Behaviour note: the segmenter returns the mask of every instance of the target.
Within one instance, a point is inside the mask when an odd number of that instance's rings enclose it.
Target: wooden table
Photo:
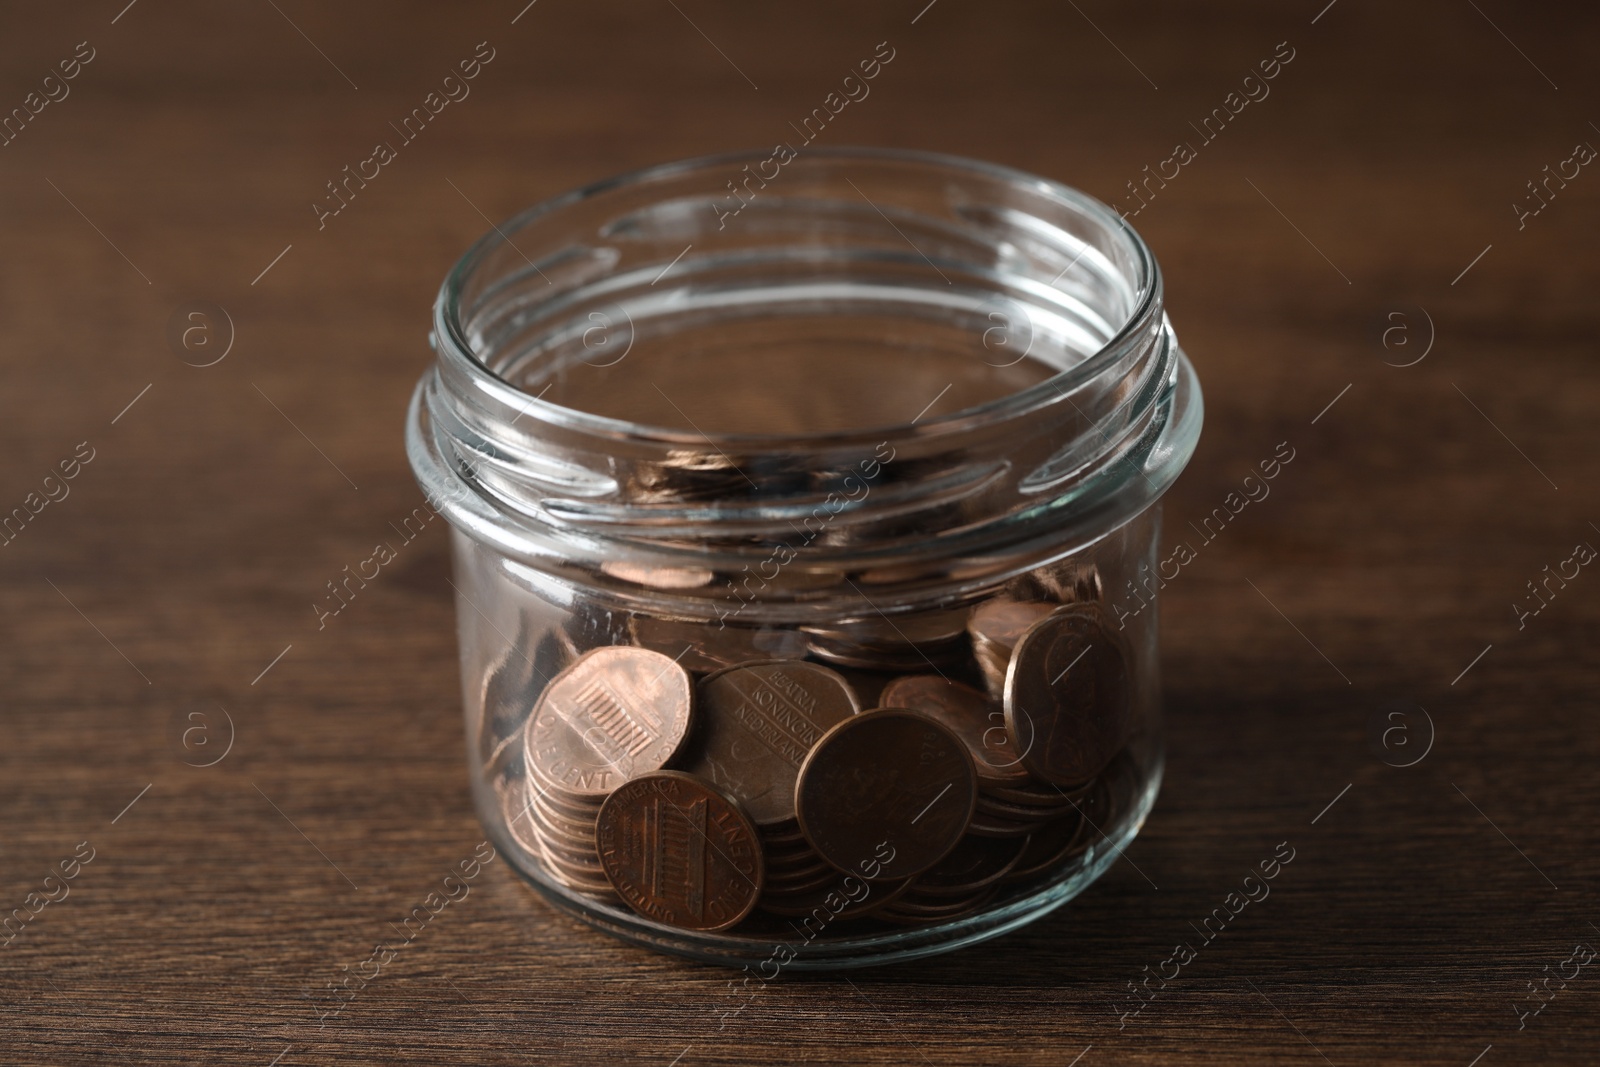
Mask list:
[[[1520,10],[1507,3],[1155,5],[810,5],[497,3],[168,5],[112,2],[8,11],[0,35],[5,109],[54,93],[0,151],[0,307],[6,364],[0,509],[40,507],[0,547],[5,744],[0,745],[0,907],[24,909],[30,893],[57,895],[0,952],[0,1062],[271,1064],[383,1062],[726,1064],[799,1061],[954,1064],[1271,1063],[1594,1063],[1600,1056],[1600,967],[1580,971],[1534,1016],[1529,984],[1572,970],[1575,943],[1600,944],[1596,703],[1600,577],[1584,566],[1534,616],[1528,587],[1600,537],[1594,426],[1600,178],[1576,162],[1535,201],[1526,184],[1596,143],[1593,9]],[[428,309],[442,273],[489,222],[573,185],[656,161],[775,142],[883,40],[897,58],[825,134],[831,143],[895,144],[987,158],[1067,181],[1132,211],[1129,187],[1188,141],[1196,150],[1135,218],[1165,267],[1172,318],[1205,383],[1208,421],[1197,457],[1168,500],[1166,542],[1182,537],[1284,441],[1297,458],[1164,592],[1170,766],[1158,808],[1122,862],[1071,905],[1025,931],[956,956],[848,976],[777,980],[724,1026],[730,975],[617,944],[551,912],[499,861],[326,1026],[307,994],[344,975],[483,838],[466,793],[446,538],[436,523],[320,631],[311,603],[421,501],[400,446],[403,409],[428,353]],[[320,230],[312,203],[483,40],[494,53],[476,80]],[[1138,1014],[1129,993],[1284,841],[1295,859]],[[166,336],[175,313],[202,299],[227,310],[235,342],[212,367],[181,363]],[[1201,120],[1244,91],[1259,94],[1206,141]],[[43,81],[76,51],[94,57],[67,83]],[[1265,89],[1245,75],[1292,49]]]

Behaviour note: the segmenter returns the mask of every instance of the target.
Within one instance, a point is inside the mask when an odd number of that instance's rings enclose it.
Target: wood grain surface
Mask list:
[[[1,514],[29,510],[0,544],[0,914],[55,896],[0,948],[0,1063],[56,1063],[1019,1064],[1579,1064],[1600,1061],[1600,966],[1560,982],[1577,943],[1600,944],[1600,785],[1596,715],[1600,574],[1584,565],[1533,615],[1529,588],[1600,537],[1595,426],[1599,173],[1572,160],[1577,144],[1600,144],[1592,7],[1493,2],[1228,4],[805,4],[503,2],[438,5],[263,0],[226,4],[11,5],[0,17],[0,111],[44,102],[0,146]],[[957,955],[841,977],[780,978],[745,1003],[722,972],[615,943],[554,913],[495,861],[335,1018],[309,997],[350,972],[483,839],[467,794],[446,537],[436,522],[320,630],[311,604],[421,502],[400,445],[404,404],[428,360],[428,309],[444,271],[493,220],[578,184],[652,162],[777,142],[883,40],[897,58],[826,130],[827,142],[907,146],[987,158],[1072,183],[1132,212],[1130,183],[1189,141],[1194,154],[1133,219],[1164,264],[1172,319],[1204,382],[1208,418],[1198,455],[1168,499],[1166,545],[1175,544],[1284,441],[1296,458],[1163,592],[1169,770],[1154,816],[1121,862],[1076,901],[1028,929]],[[312,203],[485,40],[495,57],[339,214],[319,221]],[[226,309],[235,343],[215,366],[185,366],[168,341],[169,320],[198,299]],[[1195,929],[1286,841],[1294,860],[1210,943]],[[1129,985],[1157,972],[1181,941],[1200,950],[1136,1016]],[[1227,100],[1281,44],[1294,55],[1236,115]],[[71,81],[44,81],[87,43]],[[1209,141],[1198,127],[1217,107],[1228,123]]]

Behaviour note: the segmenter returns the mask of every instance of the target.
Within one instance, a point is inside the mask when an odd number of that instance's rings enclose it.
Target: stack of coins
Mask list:
[[[528,772],[522,796],[534,849],[552,876],[570,888],[589,893],[609,893],[612,888],[601,865],[596,840],[596,825],[603,802],[614,790],[641,774],[662,769],[678,753],[690,731],[692,702],[687,674],[674,661],[654,651],[628,646],[607,646],[585,653],[544,688],[524,726],[524,757]]]
[[[816,931],[834,922],[868,919],[899,925],[949,922],[980,912],[1011,887],[1052,875],[1099,845],[1137,803],[1145,778],[1127,749],[1134,725],[1131,651],[1106,624],[1095,569],[1070,562],[971,609],[785,630],[725,627],[582,608],[520,658],[508,652],[486,682],[482,749],[515,840],[560,887],[599,899],[619,900],[654,922],[712,932],[759,922],[758,911]],[[509,756],[507,736],[522,740]]]

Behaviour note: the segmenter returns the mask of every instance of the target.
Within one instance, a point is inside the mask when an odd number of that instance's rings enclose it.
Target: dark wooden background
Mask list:
[[[1582,942],[1600,943],[1596,705],[1600,578],[1589,566],[1520,630],[1511,605],[1582,541],[1600,546],[1595,372],[1600,176],[1587,167],[1520,229],[1512,204],[1580,142],[1598,143],[1593,9],[1474,0],[1423,3],[1035,4],[732,5],[705,0],[377,5],[256,0],[224,5],[95,2],[10,8],[0,16],[0,108],[10,110],[85,39],[96,57],[0,154],[1,511],[10,512],[85,440],[95,457],[0,553],[0,913],[10,914],[85,840],[96,857],[0,954],[0,1062],[272,1064],[384,1062],[723,1064],[812,1061],[933,1064],[1304,1063],[1544,1064],[1600,1061],[1600,966],[1583,971],[1519,1029],[1516,1006]],[[482,839],[466,792],[446,537],[436,523],[320,632],[311,603],[421,501],[400,446],[405,401],[427,362],[428,309],[443,272],[488,223],[579,183],[652,162],[775,142],[884,39],[897,58],[824,134],[828,142],[908,146],[989,158],[1074,184],[1113,202],[1285,40],[1296,58],[1135,220],[1166,268],[1172,318],[1203,379],[1208,415],[1198,455],[1168,500],[1168,544],[1286,440],[1297,458],[1163,594],[1170,765],[1160,804],[1123,863],[1053,917],[990,945],[912,966],[771,983],[735,1018],[728,974],[618,944],[552,913],[498,862],[325,1027],[307,993],[345,975]],[[483,40],[496,59],[320,233],[311,202]],[[1282,841],[1295,860],[1141,1015],[1118,1027],[1128,983],[1156,967]],[[223,305],[237,336],[226,359],[204,370],[182,364],[164,337],[169,315],[191,299]],[[1388,701],[1410,702],[1407,730],[1374,751],[1373,713]]]

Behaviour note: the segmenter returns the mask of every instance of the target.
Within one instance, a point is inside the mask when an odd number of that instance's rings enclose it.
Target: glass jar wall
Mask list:
[[[469,771],[480,816],[504,854],[553,904],[612,934],[711,961],[802,969],[862,965],[938,952],[1009,930],[1059,905],[1094,880],[1138,830],[1158,788],[1162,759],[1154,570],[1160,496],[1191,456],[1202,420],[1199,388],[1163,314],[1160,275],[1146,247],[1114,212],[1083,194],[1015,171],[952,158],[876,150],[733,156],[671,165],[602,183],[536,207],[485,236],[447,278],[434,312],[436,363],[419,384],[408,419],[407,448],[425,494],[452,523]]]

